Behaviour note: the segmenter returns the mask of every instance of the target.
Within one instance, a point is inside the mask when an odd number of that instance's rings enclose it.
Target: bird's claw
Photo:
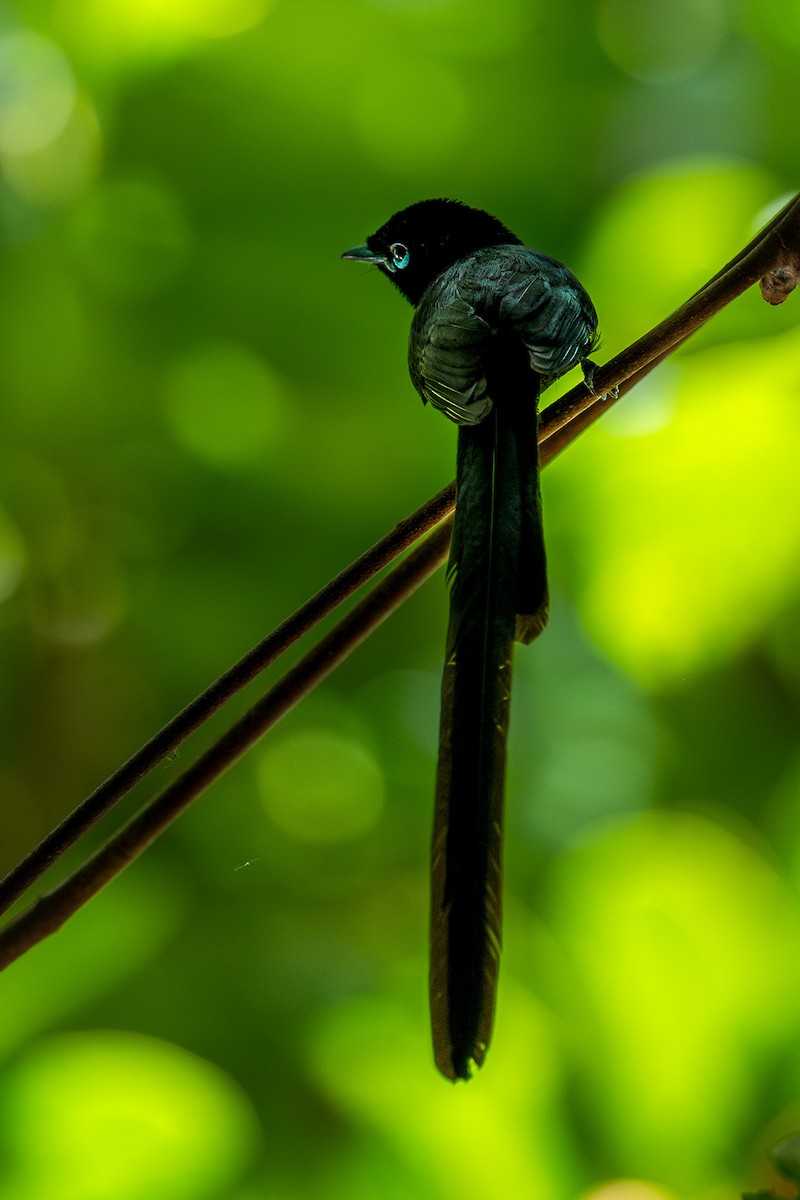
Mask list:
[[[591,394],[597,401],[612,400],[616,400],[619,396],[619,386],[615,386],[602,394],[597,391],[594,384],[594,380],[595,374],[598,368],[596,363],[589,359],[584,359],[581,363],[584,376],[584,383]]]

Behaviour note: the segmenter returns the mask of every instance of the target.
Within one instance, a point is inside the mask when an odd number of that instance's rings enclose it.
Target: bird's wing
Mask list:
[[[435,281],[425,294],[412,323],[409,342],[409,369],[413,384],[421,396],[459,425],[474,425],[482,421],[493,404],[487,394],[485,371],[486,350],[493,331],[490,324],[470,298],[468,286],[458,286],[458,280]],[[440,286],[443,281],[451,286]]]
[[[416,310],[409,341],[409,371],[419,395],[459,424],[472,425],[481,422],[493,405],[487,388],[486,369],[497,335],[511,335],[526,347],[532,369],[543,377],[543,387],[587,357],[596,343],[597,316],[589,297],[569,270],[556,260],[523,246],[507,245],[483,249],[453,265],[429,286]]]
[[[556,260],[525,247],[507,247],[512,253],[502,255],[505,277],[496,317],[498,326],[516,334],[527,348],[532,368],[545,378],[546,383],[558,378],[587,357],[597,342],[597,314],[587,294],[569,270]]]

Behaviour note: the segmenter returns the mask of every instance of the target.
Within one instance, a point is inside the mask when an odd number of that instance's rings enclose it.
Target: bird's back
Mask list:
[[[493,404],[485,369],[494,356],[497,342],[525,347],[531,369],[542,375],[542,388],[588,357],[597,339],[597,316],[590,298],[574,275],[559,261],[522,245],[501,245],[479,249],[450,266],[431,282],[417,306],[409,338],[409,368],[413,383],[422,397],[459,424],[474,424],[483,419]]]

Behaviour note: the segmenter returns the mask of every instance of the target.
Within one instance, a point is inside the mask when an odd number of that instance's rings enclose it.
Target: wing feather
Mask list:
[[[591,301],[572,273],[556,260],[523,246],[509,245],[480,250],[443,272],[427,289],[416,310],[409,341],[409,371],[419,395],[458,424],[475,425],[485,418],[494,403],[487,387],[486,366],[497,338],[512,335],[527,348],[531,369],[543,377],[543,387],[585,359],[596,344],[597,316]]]

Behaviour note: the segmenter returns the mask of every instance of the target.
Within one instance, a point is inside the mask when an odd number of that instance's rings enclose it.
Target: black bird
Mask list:
[[[341,257],[375,264],[415,306],[408,351],[409,374],[419,395],[459,425],[456,511],[449,561],[450,613],[443,678],[436,807],[433,837],[430,996],[435,1062],[448,1079],[469,1078],[472,1064],[481,1066],[491,1034],[501,937],[501,872],[503,797],[513,641],[531,642],[547,624],[548,600],[539,480],[537,406],[540,390],[579,363],[591,380],[590,353],[597,342],[597,316],[590,298],[573,274],[558,261],[527,247],[495,217],[453,200],[422,200],[394,215],[362,245]]]

